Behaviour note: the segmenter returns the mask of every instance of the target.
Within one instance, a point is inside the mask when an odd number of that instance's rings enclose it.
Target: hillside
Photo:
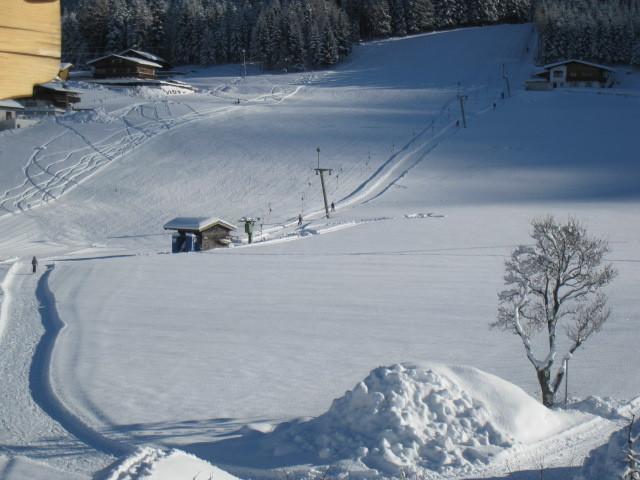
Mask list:
[[[118,91],[81,84],[86,109],[26,130],[0,134],[3,174],[0,178],[0,270],[4,278],[0,364],[8,381],[3,392],[2,456],[32,459],[18,465],[33,470],[33,460],[85,478],[101,470],[131,475],[164,458],[220,473],[204,461],[145,448],[180,448],[243,478],[281,478],[283,470],[305,479],[329,467],[377,478],[392,475],[400,464],[428,478],[498,478],[512,469],[536,470],[541,457],[560,479],[578,471],[577,465],[624,423],[620,418],[564,412],[548,417],[527,403],[538,397],[535,377],[516,338],[487,328],[495,316],[505,258],[516,245],[529,242],[529,219],[549,213],[583,219],[591,232],[608,238],[619,277],[608,292],[614,312],[603,331],[571,360],[570,395],[614,396],[623,403],[639,394],[636,312],[640,273],[640,237],[634,119],[640,105],[638,74],[620,66],[622,84],[611,90],[524,92],[522,80],[531,73],[534,38],[530,25],[472,28],[358,45],[349,61],[332,71],[265,75],[253,70],[244,82],[236,66],[188,69],[183,79],[198,88],[197,93],[165,96],[149,90]],[[161,226],[176,215],[216,215],[236,223],[244,214],[263,218],[261,242],[249,246],[240,230],[234,248],[191,254],[170,255],[170,237]],[[301,445],[322,451],[314,433],[357,411],[372,423],[368,408],[382,397],[393,403],[415,389],[426,392],[410,415],[442,415],[438,428],[456,430],[436,445],[425,432],[398,427],[397,410],[381,409],[380,431],[360,431],[355,424],[327,443],[327,456],[294,454]],[[338,211],[325,220],[316,168],[319,145],[321,166],[334,169],[327,186]],[[458,94],[466,95],[467,129],[459,125]],[[521,423],[523,409],[537,414],[540,431]],[[43,275],[26,275],[33,254],[40,256]],[[503,67],[514,93],[503,100]],[[281,432],[294,443],[278,450]],[[430,375],[405,365],[427,365]],[[389,384],[375,379],[390,370]],[[425,449],[406,446],[412,437]],[[296,226],[298,213],[305,215],[301,229]]]

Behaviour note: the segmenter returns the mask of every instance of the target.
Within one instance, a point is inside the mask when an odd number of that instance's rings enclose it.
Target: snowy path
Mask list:
[[[0,341],[0,376],[3,386],[0,390],[0,453],[9,457],[27,456],[32,459],[43,461],[52,466],[75,473],[88,474],[94,472],[97,466],[105,466],[113,460],[110,456],[99,453],[73,436],[45,412],[34,399],[31,392],[33,386],[32,373],[33,364],[37,359],[38,344],[44,333],[39,313],[40,306],[34,294],[39,276],[30,274],[30,265],[20,261],[14,265],[3,282],[4,298],[0,323],[5,330]],[[40,371],[44,376],[45,371],[36,367],[35,372]]]

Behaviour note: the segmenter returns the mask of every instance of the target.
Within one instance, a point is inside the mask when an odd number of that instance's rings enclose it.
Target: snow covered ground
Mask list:
[[[352,413],[361,404],[331,405],[381,365],[438,363],[473,366],[519,386],[500,384],[502,393],[519,387],[537,399],[535,376],[516,338],[487,329],[495,314],[505,256],[518,244],[527,243],[530,218],[550,213],[584,219],[592,233],[608,237],[619,276],[609,292],[614,313],[605,329],[576,354],[570,368],[570,394],[633,398],[640,394],[637,306],[640,277],[639,166],[635,160],[638,74],[624,75],[620,90],[523,92],[522,81],[533,68],[525,47],[536,44],[530,25],[470,29],[375,42],[358,47],[349,61],[331,72],[252,75],[243,83],[235,66],[191,70],[183,79],[200,89],[197,93],[164,97],[84,85],[83,107],[95,109],[71,114],[22,131],[0,133],[0,250],[2,363],[0,462],[7,478],[20,478],[17,468],[53,468],[83,476],[104,473],[112,478],[143,478],[175,454],[192,479],[192,457],[148,447],[179,448],[241,476],[281,478],[283,468],[303,476],[339,459],[352,461],[341,471],[376,468],[385,476],[419,467],[432,476],[492,477],[545,464],[561,479],[573,474],[586,455],[625,423],[622,419],[566,413],[559,429],[506,429],[481,391],[488,375],[443,367],[431,376],[414,371],[409,377],[430,380],[419,387],[433,403],[414,403],[408,410],[428,416],[435,405],[457,405],[440,427],[458,432],[442,438],[448,470],[440,474],[431,433],[416,433],[424,449],[410,447],[405,435],[373,455],[371,442],[390,441],[393,435],[357,429],[376,420]],[[171,242],[161,225],[177,215],[216,215],[233,222],[245,215],[262,217],[262,243],[197,254],[166,255]],[[312,169],[317,165],[316,146],[321,148],[321,165],[334,170],[327,187],[338,211],[329,220],[322,218],[319,182]],[[322,449],[311,425],[322,425],[323,417],[330,424],[354,422],[343,438],[329,438]],[[492,452],[468,453],[484,421],[496,426]],[[269,439],[293,432],[291,450],[275,454]],[[455,127],[459,116],[458,93],[467,95],[468,129]],[[503,63],[514,91],[513,97],[501,100]],[[27,257],[40,255],[43,274],[29,276]],[[395,388],[403,383],[377,385],[381,396]],[[309,459],[295,450],[303,445],[317,453]],[[469,425],[461,423],[455,409],[469,413]],[[434,385],[452,394],[443,402]],[[306,219],[300,230],[294,225],[301,211]]]

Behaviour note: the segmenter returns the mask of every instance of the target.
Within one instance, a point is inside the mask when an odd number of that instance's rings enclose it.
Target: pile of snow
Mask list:
[[[485,464],[499,452],[519,442],[532,442],[575,423],[585,415],[577,413],[569,414],[548,410],[515,385],[471,367],[449,367],[432,364],[422,366],[398,364],[375,369],[352,390],[336,400],[325,414],[307,422],[283,426],[266,437],[274,456],[289,455],[296,451],[312,453],[326,463],[348,459],[385,474],[395,475],[422,469],[443,471]]]
[[[110,473],[106,480],[190,480],[196,478],[200,478],[212,480],[237,480],[235,477],[203,460],[179,450],[161,450],[147,447],[140,449],[134,454],[123,461]]]

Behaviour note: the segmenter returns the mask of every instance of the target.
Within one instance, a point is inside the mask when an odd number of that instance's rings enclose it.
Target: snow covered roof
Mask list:
[[[222,226],[230,230],[235,230],[236,226],[217,217],[176,217],[164,225],[164,230],[181,230],[201,232],[216,225]]]
[[[573,59],[568,59],[570,60],[565,60],[546,65],[545,64],[542,68],[546,70],[553,68],[557,66],[564,65],[570,63],[578,63],[613,72],[617,71],[611,68],[604,65],[589,62],[581,60]]]
[[[59,69],[59,70],[63,71],[62,70],[70,69],[73,65],[72,63],[61,63]]]
[[[17,109],[21,110],[25,108],[19,103],[14,100],[9,99],[7,100],[0,100],[0,109]]]
[[[163,58],[148,52],[138,50],[131,48],[129,48],[119,53],[119,55],[125,56],[129,53],[133,53],[133,54],[141,56],[153,62],[166,62]]]
[[[51,90],[62,93],[68,93],[79,94],[80,92],[73,90],[65,88],[63,85],[57,82],[49,82],[45,83],[36,85],[50,90]]]
[[[145,60],[135,57],[126,56],[117,54],[108,54],[110,55],[103,56],[87,62],[88,66],[102,60],[113,57],[123,59],[127,61],[157,68],[162,68],[162,65],[151,61]]]

